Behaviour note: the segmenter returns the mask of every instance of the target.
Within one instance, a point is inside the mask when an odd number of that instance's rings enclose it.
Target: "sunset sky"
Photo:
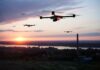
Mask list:
[[[76,33],[79,33],[80,37],[80,40],[100,40],[100,4],[100,0],[0,0],[0,41],[14,41],[17,37],[17,39],[21,39],[29,41],[30,39],[31,41],[38,40],[75,40],[75,37]],[[65,18],[60,20],[56,22],[54,22],[50,19],[46,19],[40,20],[39,16],[41,15],[44,16],[51,16],[51,12],[46,12],[48,11],[52,11],[63,12],[61,13],[55,13],[58,15],[68,15],[72,13],[74,13],[78,15],[81,15],[74,18]],[[24,27],[24,24],[34,24],[37,26],[29,27]],[[64,33],[64,31],[72,31],[72,33],[66,34],[68,33]]]

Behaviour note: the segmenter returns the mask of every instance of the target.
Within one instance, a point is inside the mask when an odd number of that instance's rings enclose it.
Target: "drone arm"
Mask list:
[[[71,17],[75,18],[76,16],[77,15],[73,14],[70,16],[61,16],[64,17]]]
[[[44,17],[40,16],[40,19],[47,18],[52,18],[50,17]]]
[[[66,17],[76,17],[72,15],[73,16],[62,16],[63,18]]]

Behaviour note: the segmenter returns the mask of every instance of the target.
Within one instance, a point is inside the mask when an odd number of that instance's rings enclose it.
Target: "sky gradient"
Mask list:
[[[10,41],[15,39],[19,37],[22,37],[26,39],[27,40],[75,40],[75,37],[76,33],[79,33],[80,37],[80,40],[100,40],[100,11],[99,6],[100,0],[65,0],[30,0],[0,0],[0,41]],[[41,20],[39,18],[40,15],[45,16],[49,16],[52,14],[49,12],[45,12],[49,10],[52,11],[63,12],[61,13],[55,13],[58,15],[68,15],[72,13],[74,13],[80,15],[75,18],[68,18],[62,19],[56,22],[53,22],[53,21],[49,19],[45,19]],[[34,24],[37,26],[29,27],[31,28],[25,27],[24,28],[24,24]],[[64,31],[72,31],[72,33],[66,34],[68,33],[64,33]]]

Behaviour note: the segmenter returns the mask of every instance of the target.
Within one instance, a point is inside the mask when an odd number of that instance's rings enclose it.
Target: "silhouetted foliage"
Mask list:
[[[20,47],[0,47],[0,59],[3,60],[41,60],[39,61],[43,60],[41,61],[45,60],[44,61],[48,60],[53,61],[57,60],[62,61],[66,60],[67,61],[73,61],[77,59],[78,58],[77,55],[77,50],[75,49],[68,49],[60,50],[56,48],[51,47],[47,48],[42,48],[34,47],[32,48],[28,47],[30,48]],[[90,49],[79,49],[79,56],[80,58],[84,58],[87,59],[89,57],[93,58],[91,59],[95,61],[100,61],[99,58],[100,60],[100,50],[98,49],[94,49],[88,48]]]

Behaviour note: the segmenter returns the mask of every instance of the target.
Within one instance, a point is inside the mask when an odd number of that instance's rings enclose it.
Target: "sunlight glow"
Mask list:
[[[14,41],[23,42],[21,41],[25,41],[27,40],[23,37],[18,37],[14,39],[16,40]]]

